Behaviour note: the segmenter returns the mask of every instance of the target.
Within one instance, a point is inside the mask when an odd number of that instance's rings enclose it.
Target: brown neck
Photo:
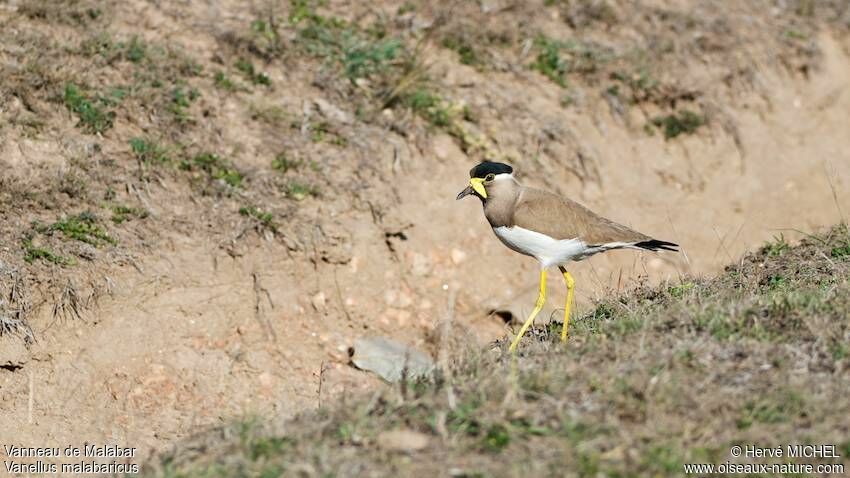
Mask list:
[[[513,224],[513,210],[521,188],[518,182],[512,178],[494,181],[486,187],[487,191],[487,198],[484,202],[484,212],[487,219],[492,227],[511,227]]]

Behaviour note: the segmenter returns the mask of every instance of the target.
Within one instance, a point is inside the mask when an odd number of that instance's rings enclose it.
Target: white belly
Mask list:
[[[584,242],[578,239],[571,239],[557,240],[546,235],[516,226],[510,227],[493,227],[494,233],[506,246],[517,252],[534,257],[545,267],[556,265],[562,265],[572,260],[579,260],[596,251],[589,249]]]

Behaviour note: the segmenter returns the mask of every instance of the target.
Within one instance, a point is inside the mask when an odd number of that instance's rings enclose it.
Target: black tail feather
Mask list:
[[[653,251],[657,251],[661,250],[668,251],[678,252],[679,245],[674,243],[652,239],[652,240],[645,241],[639,242],[634,244],[634,246],[648,250]]]

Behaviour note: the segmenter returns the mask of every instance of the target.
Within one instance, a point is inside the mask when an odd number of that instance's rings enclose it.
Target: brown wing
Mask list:
[[[616,242],[632,243],[649,240],[650,238],[625,226],[616,223],[598,215],[580,204],[548,192],[531,188],[523,188],[516,204],[513,219],[514,225],[542,233],[559,240],[578,238],[590,245],[598,245]]]

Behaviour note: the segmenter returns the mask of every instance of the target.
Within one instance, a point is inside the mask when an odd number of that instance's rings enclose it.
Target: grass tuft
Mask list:
[[[267,229],[273,232],[277,232],[277,227],[273,220],[274,218],[273,214],[269,212],[265,212],[253,206],[246,207],[241,207],[238,211],[240,215],[254,219],[257,223],[258,227],[263,229]]]
[[[250,82],[256,85],[271,86],[271,81],[267,74],[255,70],[253,63],[246,59],[243,58],[236,61],[235,66]]]
[[[181,161],[180,165],[180,169],[188,171],[200,171],[206,174],[210,179],[219,181],[231,187],[236,188],[241,187],[244,178],[242,174],[225,159],[213,153],[200,153],[189,159]]]
[[[120,205],[113,205],[109,207],[112,212],[111,221],[116,224],[121,224],[133,218],[143,219],[148,217],[149,213],[147,210],[141,208],[131,207]]]
[[[706,124],[705,117],[688,110],[683,110],[675,114],[657,117],[652,120],[653,125],[662,130],[665,140],[673,139],[683,134],[692,134],[700,127]]]
[[[73,264],[73,260],[69,258],[59,255],[47,248],[34,246],[31,239],[26,239],[22,242],[22,246],[24,253],[24,260],[28,263],[32,263],[38,260],[44,261],[55,265],[66,266]]]
[[[79,126],[89,133],[103,133],[112,127],[115,113],[110,111],[105,111],[103,108],[106,101],[102,99],[93,101],[83,94],[78,87],[73,84],[66,84],[63,99],[64,103],[67,108],[78,116],[79,120]]]
[[[299,201],[306,199],[308,197],[319,197],[319,191],[315,186],[297,181],[290,181],[284,185],[283,191],[287,197]]]
[[[129,140],[129,144],[132,152],[138,161],[148,164],[164,164],[170,162],[170,158],[165,148],[161,147],[153,140],[137,137]]]
[[[84,212],[77,215],[64,218],[48,226],[47,231],[57,231],[62,232],[64,237],[96,246],[106,243],[113,245],[117,244],[116,240],[108,235],[97,223],[96,217],[91,212]]]

